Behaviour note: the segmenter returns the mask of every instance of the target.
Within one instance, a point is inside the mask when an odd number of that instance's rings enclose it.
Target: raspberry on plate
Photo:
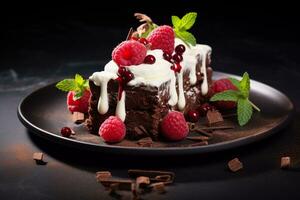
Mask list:
[[[213,82],[212,89],[213,93],[219,93],[228,90],[238,90],[236,86],[232,84],[232,83],[229,79],[223,78],[225,79],[220,79]],[[230,101],[217,101],[216,103],[215,101],[215,106],[219,108],[220,109],[232,109],[236,107],[236,102]]]
[[[91,95],[90,90],[85,90],[83,96],[80,98],[76,100],[74,100],[75,91],[69,91],[67,95],[67,104],[69,111],[73,113],[73,112],[77,112],[86,113],[88,112],[89,104],[89,100]]]
[[[101,125],[99,129],[99,134],[103,139],[105,142],[110,143],[114,143],[122,141],[124,138],[126,133],[126,129],[125,125],[120,118],[119,118],[115,116],[110,116],[109,118],[104,121]]]
[[[171,141],[177,141],[182,140],[188,135],[189,129],[186,121],[183,114],[181,112],[175,111],[171,111],[173,112],[168,113],[163,119],[161,123],[161,130],[164,137]]]
[[[172,54],[174,50],[175,36],[175,34],[173,28],[169,26],[165,25],[161,26],[160,26],[151,32],[147,39],[151,45],[151,49],[160,49],[164,52],[168,54]]]
[[[147,50],[147,48],[141,43],[137,41],[133,40],[129,40],[121,43],[113,50],[112,55],[112,59],[117,63],[119,67],[125,66],[136,65],[142,64],[146,56]]]

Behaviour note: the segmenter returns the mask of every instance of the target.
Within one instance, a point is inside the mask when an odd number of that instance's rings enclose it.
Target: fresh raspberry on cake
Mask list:
[[[173,112],[168,113],[163,119],[161,123],[161,131],[165,138],[172,141],[178,141],[183,139],[187,136],[189,131],[188,126],[183,114],[181,112],[175,111],[171,111]]]
[[[225,79],[220,79],[214,82],[212,86],[212,90],[214,94],[217,93],[219,93],[228,90],[238,90],[236,86],[232,84],[232,83],[229,79],[223,78]],[[217,101],[216,103],[215,101],[215,106],[219,108],[220,109],[232,109],[236,107],[236,102],[230,101]]]
[[[165,25],[161,26],[160,26],[151,32],[147,39],[151,45],[151,49],[159,49],[163,50],[163,52],[170,54],[172,54],[174,50],[175,36],[173,28],[169,26]]]
[[[89,100],[91,95],[90,90],[85,90],[83,96],[76,100],[74,98],[75,92],[73,91],[69,91],[67,95],[67,104],[69,111],[73,113],[73,112],[77,112],[86,113],[88,112],[89,104]]]
[[[120,118],[119,118],[115,116],[110,116],[109,118],[104,121],[101,125],[99,129],[99,134],[103,139],[105,142],[110,143],[114,143],[122,141],[124,138],[126,133],[126,129],[125,125]]]
[[[121,43],[113,50],[112,54],[112,58],[120,67],[124,66],[137,65],[142,64],[146,56],[147,50],[145,46],[141,43],[137,41],[133,40],[129,40]]]

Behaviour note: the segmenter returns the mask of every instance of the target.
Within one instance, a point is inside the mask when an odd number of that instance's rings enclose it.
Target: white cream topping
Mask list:
[[[207,61],[210,63],[211,47],[199,44],[189,47],[181,40],[175,37],[175,46],[182,44],[187,48],[183,54],[183,61],[179,64],[183,67],[180,72],[175,74],[170,68],[172,64],[164,59],[162,50],[148,50],[146,55],[153,55],[156,60],[154,64],[144,64],[127,66],[134,76],[134,79],[127,84],[131,86],[147,85],[156,87],[160,87],[164,83],[169,82],[167,86],[169,91],[170,97],[168,104],[172,106],[178,105],[179,110],[183,110],[186,103],[183,86],[183,74],[187,72],[189,73],[189,80],[191,85],[196,84],[197,80],[196,70],[197,72],[197,63],[201,62],[200,72],[203,74],[203,81],[201,85],[201,91],[204,96],[208,91],[208,86],[206,69]],[[98,86],[100,86],[101,90],[98,106],[98,110],[100,114],[105,114],[108,110],[109,102],[108,104],[107,85],[109,80],[117,78],[118,65],[114,61],[110,61],[105,66],[103,72],[96,72],[89,78]],[[126,94],[123,90],[121,98],[118,102],[116,110],[116,116],[117,116],[124,121],[126,116],[125,101]],[[177,95],[176,80],[178,84],[178,93]]]

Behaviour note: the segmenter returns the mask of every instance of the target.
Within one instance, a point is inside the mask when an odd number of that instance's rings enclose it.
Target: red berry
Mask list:
[[[123,76],[127,71],[128,70],[124,67],[119,67],[118,72],[119,76]]]
[[[121,43],[113,50],[112,54],[112,58],[118,65],[122,67],[123,66],[138,65],[142,63],[143,63],[144,59],[146,56],[146,54],[147,50],[145,46],[139,42],[134,40],[129,40]]]
[[[106,142],[110,143],[114,143],[119,142],[124,139],[126,133],[126,129],[125,125],[120,118],[119,118],[115,116],[111,116],[105,120],[101,125],[99,129],[99,134],[103,139]]]
[[[72,130],[68,127],[63,127],[61,130],[61,135],[64,137],[70,137],[72,133]]]
[[[149,64],[154,64],[156,60],[154,56],[152,55],[147,55],[145,58],[144,63]]]
[[[181,44],[179,46],[178,44],[175,48],[175,52],[178,54],[182,55],[185,51],[185,46]]]
[[[237,88],[234,84],[233,86],[232,82],[228,79],[223,78],[225,79],[221,79],[214,82],[212,86],[212,91],[215,95],[215,93],[219,93],[228,90],[237,90]],[[232,109],[236,107],[236,102],[230,101],[219,101],[215,102],[215,104],[219,109]]]
[[[172,55],[165,52],[163,54],[164,59],[170,62],[171,62],[172,56]]]
[[[136,37],[133,36],[129,39],[138,41],[139,39],[140,38]]]
[[[145,38],[141,38],[140,37],[139,42],[145,45],[147,45],[149,43],[147,39]]]
[[[156,49],[160,49],[169,54],[172,54],[174,50],[175,36],[173,28],[169,26],[165,25],[161,26],[159,26],[159,27],[153,30],[147,38],[147,39],[151,45],[151,50]]]
[[[176,55],[175,53],[172,57],[175,62],[176,63],[180,63],[183,59],[182,55],[176,53]]]
[[[208,111],[210,110],[214,110],[215,108],[215,107],[207,103],[205,103],[201,105],[199,109],[199,113],[203,116],[205,116]]]
[[[69,111],[73,113],[73,112],[77,112],[86,113],[88,112],[89,105],[89,101],[91,94],[89,90],[85,90],[83,96],[79,99],[75,100],[74,98],[75,92],[73,91],[68,92],[67,97],[67,104]]]
[[[188,126],[183,114],[181,112],[175,111],[171,111],[173,112],[168,113],[163,119],[161,123],[161,129],[163,136],[169,140],[174,141],[182,140],[187,136],[189,131]]]
[[[127,83],[133,79],[134,77],[133,73],[129,72],[131,71],[126,71],[123,77],[125,81],[125,83]]]
[[[187,114],[188,116],[188,120],[191,122],[196,122],[200,119],[200,115],[198,111],[196,110],[189,110]]]
[[[173,72],[178,72],[179,73],[180,72],[182,68],[180,64],[178,63],[176,63],[171,66],[171,70],[175,71]]]

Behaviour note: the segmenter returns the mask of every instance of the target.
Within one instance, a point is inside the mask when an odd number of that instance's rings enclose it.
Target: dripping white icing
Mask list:
[[[121,119],[123,121],[125,121],[126,115],[125,101],[126,97],[126,93],[124,90],[122,93],[121,99],[118,101],[115,113],[115,115]]]
[[[98,106],[97,106],[99,114],[104,114],[108,111],[109,107],[108,96],[107,90],[107,86],[108,82],[112,79],[116,79],[117,77],[117,75],[113,73],[104,71],[100,72],[95,72],[89,79],[93,81],[95,85],[100,86],[100,96],[98,102]]]
[[[203,81],[201,85],[201,91],[203,95],[207,94],[208,88],[206,65],[210,63],[211,47],[199,44],[189,47],[180,39],[176,38],[175,41],[175,46],[182,44],[186,47],[181,64],[182,68],[181,72],[176,74],[170,68],[172,64],[163,59],[163,52],[160,50],[148,50],[147,55],[151,54],[156,57],[156,62],[153,64],[148,64],[132,65],[128,67],[134,76],[134,79],[129,82],[128,85],[133,86],[146,85],[158,87],[167,82],[167,85],[170,96],[168,102],[169,106],[174,106],[177,104],[180,110],[184,109],[186,102],[183,87],[183,74],[188,72],[190,84],[193,85],[197,83],[197,77],[196,73],[197,69],[197,63],[201,62],[200,68],[200,72],[203,73]],[[100,86],[101,91],[98,103],[98,110],[100,114],[104,114],[108,111],[109,107],[107,91],[107,84],[109,80],[117,78],[118,65],[113,61],[111,61],[105,65],[104,72],[95,72],[90,78],[90,80],[94,81],[95,85]],[[126,116],[125,101],[126,94],[123,90],[121,98],[118,102],[115,114],[124,121]],[[178,84],[178,94],[176,87],[176,81]]]

